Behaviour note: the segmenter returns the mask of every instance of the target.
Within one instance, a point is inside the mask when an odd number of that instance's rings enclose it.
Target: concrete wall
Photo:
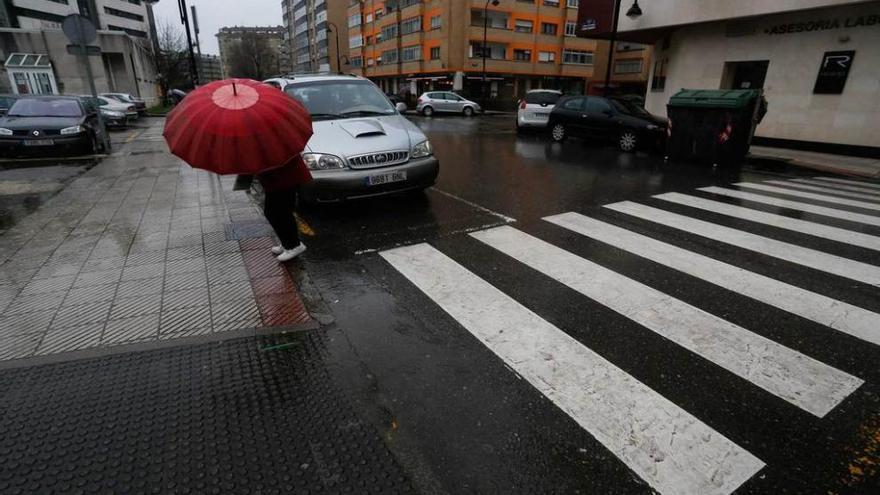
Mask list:
[[[669,97],[682,88],[716,89],[721,88],[725,62],[770,60],[764,87],[770,110],[756,133],[761,137],[880,147],[880,24],[845,28],[843,19],[877,14],[880,19],[880,8],[876,1],[868,4],[817,11],[768,16],[753,20],[712,23],[680,28],[670,36],[669,48],[664,50],[660,41],[655,47],[655,60],[668,60],[666,90],[661,92],[648,90],[647,109],[653,113],[665,115]],[[842,95],[813,94],[814,85],[825,51],[855,50],[855,58]],[[779,25],[828,18],[841,19],[841,28],[771,35],[766,31]]]
[[[625,15],[633,0],[623,0],[619,19],[619,31],[623,32],[627,31],[651,29],[739,18],[762,16],[792,11],[849,5],[862,3],[866,0],[656,0],[644,1],[640,4],[644,14],[636,19],[630,19]]]

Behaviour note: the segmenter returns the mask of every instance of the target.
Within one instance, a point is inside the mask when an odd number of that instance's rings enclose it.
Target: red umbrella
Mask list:
[[[309,112],[297,101],[272,86],[248,79],[228,79],[209,83],[188,94],[167,117],[163,134],[171,151],[192,166],[221,174],[254,174],[285,165],[302,152],[313,132]]]

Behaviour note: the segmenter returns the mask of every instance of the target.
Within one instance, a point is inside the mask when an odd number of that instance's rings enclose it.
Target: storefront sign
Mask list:
[[[814,88],[814,94],[842,94],[851,67],[854,59],[855,51],[835,51],[835,52],[825,52]]]
[[[776,35],[792,34],[796,33],[829,30],[844,28],[853,28],[863,26],[876,26],[880,27],[880,14],[868,15],[852,17],[824,19],[802,22],[780,24],[769,27],[764,30],[765,34]]]
[[[611,33],[613,29],[613,20],[616,0],[582,0],[579,2],[577,32],[578,36],[585,37],[599,37]]]

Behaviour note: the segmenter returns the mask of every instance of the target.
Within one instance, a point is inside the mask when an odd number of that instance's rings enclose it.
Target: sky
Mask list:
[[[220,27],[237,25],[242,26],[275,26],[283,24],[281,6],[281,0],[186,0],[187,8],[196,5],[200,30],[200,39],[202,46],[202,53],[209,54],[219,54],[216,34]],[[178,6],[178,0],[160,0],[153,7],[158,26],[165,21],[173,22],[182,29]]]

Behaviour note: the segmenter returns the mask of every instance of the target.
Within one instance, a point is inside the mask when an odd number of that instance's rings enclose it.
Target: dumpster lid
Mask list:
[[[742,108],[746,106],[755,98],[759,96],[761,90],[749,89],[727,90],[703,90],[683,89],[670,98],[668,105],[672,107],[709,108]]]

